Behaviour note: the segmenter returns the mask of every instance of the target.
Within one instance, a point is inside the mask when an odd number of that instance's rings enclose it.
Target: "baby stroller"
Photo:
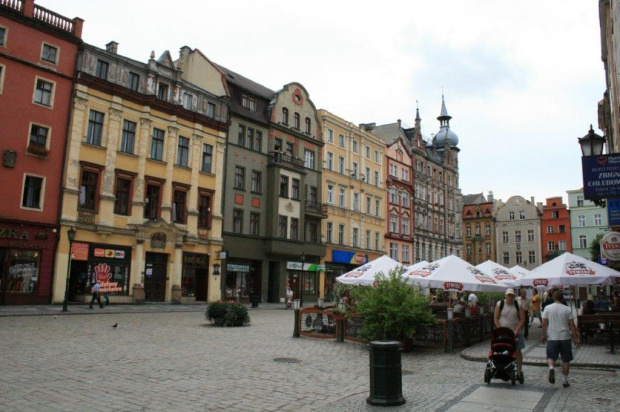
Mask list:
[[[504,381],[510,381],[513,386],[518,379],[522,385],[524,381],[523,375],[518,376],[517,372],[516,353],[517,348],[516,343],[516,337],[514,333],[510,328],[502,327],[493,330],[491,341],[491,347],[489,353],[489,357],[484,376],[484,382],[490,385],[491,379],[501,379]]]

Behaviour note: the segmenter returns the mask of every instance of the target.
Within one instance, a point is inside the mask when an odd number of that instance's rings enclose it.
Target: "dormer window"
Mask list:
[[[168,99],[168,95],[169,87],[167,84],[163,83],[158,83],[157,94],[157,98],[161,100],[166,100]]]
[[[252,111],[256,111],[256,99],[252,96],[248,96],[250,95],[243,94],[242,97],[242,106]]]
[[[97,60],[96,69],[96,74],[95,72],[96,77],[100,78],[101,79],[107,79],[108,70],[108,66],[109,66],[107,62],[101,60]]]

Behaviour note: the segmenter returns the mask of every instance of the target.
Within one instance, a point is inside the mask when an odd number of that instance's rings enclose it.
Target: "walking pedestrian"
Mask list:
[[[93,309],[93,304],[96,300],[99,304],[100,308],[103,308],[103,306],[100,295],[100,285],[99,281],[95,278],[95,283],[92,287],[92,296],[91,301],[89,307],[91,309]]]
[[[288,287],[287,288],[286,297],[286,301],[287,309],[291,309],[292,308],[294,292]]]
[[[520,296],[516,299],[519,305],[523,310],[525,314],[524,330],[523,334],[525,339],[528,339],[529,333],[529,319],[530,301],[531,300],[527,298],[527,294],[524,288],[520,290]]]
[[[505,293],[505,299],[499,301],[495,307],[494,318],[494,323],[496,328],[505,327],[512,329],[517,339],[517,350],[515,354],[517,362],[517,374],[519,379],[523,378],[522,366],[523,362],[523,358],[522,351],[525,347],[525,343],[522,331],[523,325],[526,321],[524,311],[519,306],[515,299],[515,294],[514,289],[508,288]]]
[[[530,301],[530,305],[531,315],[530,324],[533,325],[533,320],[537,317],[540,322],[539,328],[543,327],[542,326],[541,305],[541,301],[540,296],[537,289],[533,288],[533,295]]]
[[[559,356],[562,358],[563,387],[569,387],[568,377],[570,366],[570,362],[573,358],[571,342],[571,332],[576,345],[580,344],[580,337],[574,322],[572,311],[569,307],[563,304],[563,294],[561,290],[558,290],[553,293],[554,303],[546,307],[542,315],[543,321],[542,342],[547,344],[546,352],[549,369],[548,379],[551,384],[555,383],[555,375],[554,366]]]

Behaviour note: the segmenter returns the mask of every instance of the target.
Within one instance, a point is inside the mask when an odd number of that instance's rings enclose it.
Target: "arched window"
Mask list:
[[[305,133],[310,134],[311,132],[311,122],[310,118],[306,117],[305,122]]]
[[[289,113],[287,108],[282,108],[282,123],[288,125],[289,121]]]
[[[294,128],[298,130],[300,130],[300,117],[299,113],[294,113]]]

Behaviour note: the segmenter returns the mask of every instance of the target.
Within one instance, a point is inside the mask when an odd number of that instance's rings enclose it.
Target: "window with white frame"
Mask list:
[[[256,111],[256,100],[254,96],[251,96],[246,94],[242,94],[242,106],[252,111]]]
[[[390,257],[395,260],[398,260],[398,244],[394,243],[390,243]]]
[[[352,150],[354,153],[358,153],[358,142],[355,140],[353,140],[352,143]]]
[[[333,243],[333,222],[327,222],[327,226],[326,235],[327,243]]]
[[[344,188],[339,188],[339,206],[341,207],[345,207],[346,205],[346,189]]]
[[[370,168],[366,167],[365,171],[365,175],[362,177],[365,179],[363,179],[366,183],[370,183],[371,178],[370,175],[371,172]]]
[[[329,152],[327,154],[327,170],[333,170],[333,163],[334,157],[333,153]]]
[[[390,216],[390,232],[394,233],[398,233],[398,217],[399,216],[392,214]]]
[[[553,234],[554,232],[554,227],[553,225],[549,225],[548,227],[547,225],[547,233],[549,234]]]
[[[467,244],[466,247],[466,252],[468,256],[471,256],[472,254],[472,246],[471,244]]]
[[[583,207],[584,205],[584,197],[582,195],[578,195],[580,196],[577,196],[577,207]]]
[[[35,87],[33,99],[33,102],[41,105],[49,107],[53,106],[54,88],[54,83],[38,77],[35,81]]]
[[[57,47],[46,43],[43,43],[42,45],[41,60],[51,64],[56,65],[58,64],[58,55],[59,55]]]
[[[389,174],[392,176],[398,177],[397,176],[398,169],[397,166],[393,164],[389,164]]]
[[[503,252],[503,264],[506,265],[510,264],[509,253],[510,252]]]
[[[472,226],[468,225],[466,227],[466,237],[469,238],[470,238],[472,233],[471,227]]]
[[[405,235],[409,235],[410,231],[409,232],[410,223],[410,219],[407,217],[403,217],[401,220],[401,233]]]
[[[580,235],[579,238],[579,248],[583,249],[587,248],[587,239],[586,235]]]
[[[552,251],[556,250],[556,246],[555,242],[551,241],[548,241],[547,248],[548,251]]]
[[[370,148],[369,146],[365,146],[365,157],[368,159],[370,159]]]
[[[327,140],[329,143],[333,143],[333,130],[331,129],[327,129]]]
[[[345,135],[339,134],[339,146],[344,148],[345,146],[345,141],[344,136]]]
[[[358,193],[354,193],[353,196],[353,210],[355,211],[359,211],[359,195]]]
[[[41,210],[43,209],[44,191],[44,178],[42,177],[30,175],[24,175],[23,189],[21,206],[24,208]]]
[[[401,206],[404,207],[408,208],[410,204],[409,192],[402,192],[400,193],[401,201]]]
[[[520,210],[519,213],[519,218],[520,220],[524,220],[526,217],[525,212],[524,210]]]
[[[368,196],[366,198],[366,214],[371,214],[371,198],[372,197]]]
[[[530,229],[529,231],[528,229],[528,242],[533,242],[534,240],[534,230]]]
[[[359,229],[357,228],[353,228],[352,239],[352,246],[355,247],[359,247]]]
[[[329,184],[328,186],[327,184],[327,203],[330,204],[334,204],[334,186],[333,184]]]
[[[521,241],[521,231],[515,231],[515,241],[516,243],[520,243]]]
[[[397,191],[398,190],[394,187],[391,187],[389,190],[389,195],[390,203],[394,204],[398,204]]]
[[[566,241],[564,240],[560,240],[558,244],[558,250],[565,251],[566,249]]]
[[[509,235],[507,231],[503,231],[505,232],[502,232],[502,242],[504,243],[508,243],[509,241]]]
[[[517,251],[515,254],[516,262],[518,264],[522,264],[523,260],[522,257],[522,253],[521,251]]]
[[[353,165],[352,173],[352,177],[356,179],[358,178],[358,164],[355,162],[353,162],[352,167]]]
[[[514,211],[510,211],[509,214],[509,220],[515,220],[515,215]]]
[[[485,227],[485,234],[486,236],[490,236],[491,234],[491,226],[488,224],[486,224]]]
[[[410,262],[410,246],[406,244],[402,246],[402,262]]]
[[[602,215],[600,214],[595,214],[594,217],[594,225],[597,226],[602,226]]]
[[[409,170],[405,169],[402,169],[402,180],[405,181],[409,181]]]
[[[375,150],[375,162],[380,163],[380,155],[378,150]]]
[[[344,163],[345,159],[343,157],[339,156],[338,161],[338,173],[343,174],[344,174]]]
[[[340,245],[344,245],[345,241],[345,225],[343,224],[339,224],[338,231],[338,244]]]
[[[585,215],[578,215],[578,227],[584,227],[586,226],[585,221]]]
[[[380,209],[381,211],[380,204],[380,200],[375,200],[375,210],[376,212],[375,214],[378,218],[380,215]]]
[[[529,251],[529,263],[536,263],[536,255],[535,251]]]
[[[491,244],[487,242],[486,244],[485,242],[485,251],[487,255],[490,255],[491,253]]]
[[[304,167],[314,170],[315,162],[315,155],[314,151],[309,150],[305,148],[304,157]]]
[[[379,171],[375,171],[374,174],[375,180],[374,178],[375,182],[376,183],[374,183],[376,187],[379,187]]]
[[[380,236],[379,232],[375,232],[375,250],[381,250],[380,245]]]

